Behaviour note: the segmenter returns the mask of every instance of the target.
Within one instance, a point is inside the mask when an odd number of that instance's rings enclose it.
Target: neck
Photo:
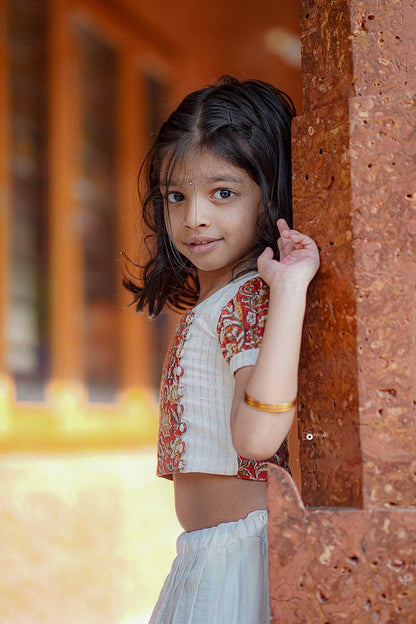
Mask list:
[[[229,283],[232,279],[239,271],[234,271],[234,267],[226,267],[214,273],[212,272],[205,272],[198,269],[199,291],[198,303],[199,303]],[[250,268],[247,266],[241,265],[241,269]],[[252,268],[253,271],[257,269]]]
[[[198,271],[199,284],[200,288],[198,303],[199,303],[218,290],[230,282],[232,278],[232,271],[228,270],[221,272],[216,272],[214,276],[211,272]]]

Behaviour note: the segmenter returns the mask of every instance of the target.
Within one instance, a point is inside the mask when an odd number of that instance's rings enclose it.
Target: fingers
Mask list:
[[[285,219],[281,218],[280,217],[277,221],[277,226],[281,234],[285,232],[286,231],[290,231],[288,224]]]
[[[285,219],[281,218],[277,220],[277,226],[279,230],[280,234],[280,238],[281,238],[284,245],[287,242],[290,237],[291,231]]]
[[[258,260],[267,258],[272,259],[274,254],[272,249],[270,247],[266,247],[260,255],[259,254]]]
[[[294,229],[290,229],[285,219],[281,218],[276,221],[281,235],[283,245],[293,243],[294,245],[299,244],[303,246],[314,246],[315,242],[308,236]]]
[[[279,230],[280,235],[277,241],[279,251],[280,259],[289,254],[295,248],[294,241],[291,236],[291,231],[285,219],[282,218],[277,220],[277,226]]]
[[[277,224],[280,234],[286,238],[290,238],[291,234],[296,232],[296,230],[290,229],[286,220],[282,218],[281,218],[277,220]]]
[[[270,261],[271,260],[273,259],[273,251],[270,247],[266,247],[260,255],[258,256],[257,261],[257,266],[260,274],[262,274]]]

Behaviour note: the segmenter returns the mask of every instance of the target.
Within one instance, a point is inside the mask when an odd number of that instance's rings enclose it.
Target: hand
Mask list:
[[[259,274],[270,287],[280,282],[289,283],[297,287],[302,286],[306,289],[318,270],[320,265],[319,252],[316,244],[310,237],[295,230],[290,229],[285,219],[281,218],[277,220],[277,225],[280,235],[277,242],[280,254],[280,261],[273,260],[273,250],[268,246],[259,257],[257,262]]]

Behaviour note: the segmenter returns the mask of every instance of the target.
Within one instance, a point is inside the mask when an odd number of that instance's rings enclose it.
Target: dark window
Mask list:
[[[8,4],[9,28],[10,93],[11,113],[11,146],[10,187],[11,193],[10,270],[7,300],[9,304],[6,314],[6,365],[15,379],[17,400],[44,401],[45,384],[50,374],[50,346],[48,308],[50,283],[49,278],[48,237],[48,179],[47,175],[48,119],[47,103],[48,81],[47,63],[48,3],[44,1],[10,0]]]
[[[77,153],[77,167],[79,173],[76,186],[76,193],[79,204],[82,239],[84,294],[83,324],[85,377],[88,389],[89,402],[114,402],[120,385],[120,309],[117,293],[117,258],[118,250],[116,169],[117,161],[117,92],[118,59],[115,51],[94,35],[86,30],[78,28],[79,60],[80,137]]]

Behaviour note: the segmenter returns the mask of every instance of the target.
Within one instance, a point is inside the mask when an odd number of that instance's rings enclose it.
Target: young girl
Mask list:
[[[187,95],[165,122],[144,162],[147,192],[143,200],[143,218],[153,235],[148,245],[151,255],[139,286],[125,278],[123,284],[134,293],[138,312],[147,307],[151,316],[157,316],[165,306],[184,312],[166,356],[161,383],[157,475],[174,480],[176,514],[185,531],[177,539],[177,554],[149,622],[153,624],[265,624],[270,618],[268,583],[266,484],[268,463],[278,464],[289,472],[287,439],[296,411],[298,365],[307,288],[319,268],[319,254],[314,240],[292,228],[291,189],[291,119],[296,113],[291,98],[271,85],[255,79],[243,82],[225,75],[218,83]]]

